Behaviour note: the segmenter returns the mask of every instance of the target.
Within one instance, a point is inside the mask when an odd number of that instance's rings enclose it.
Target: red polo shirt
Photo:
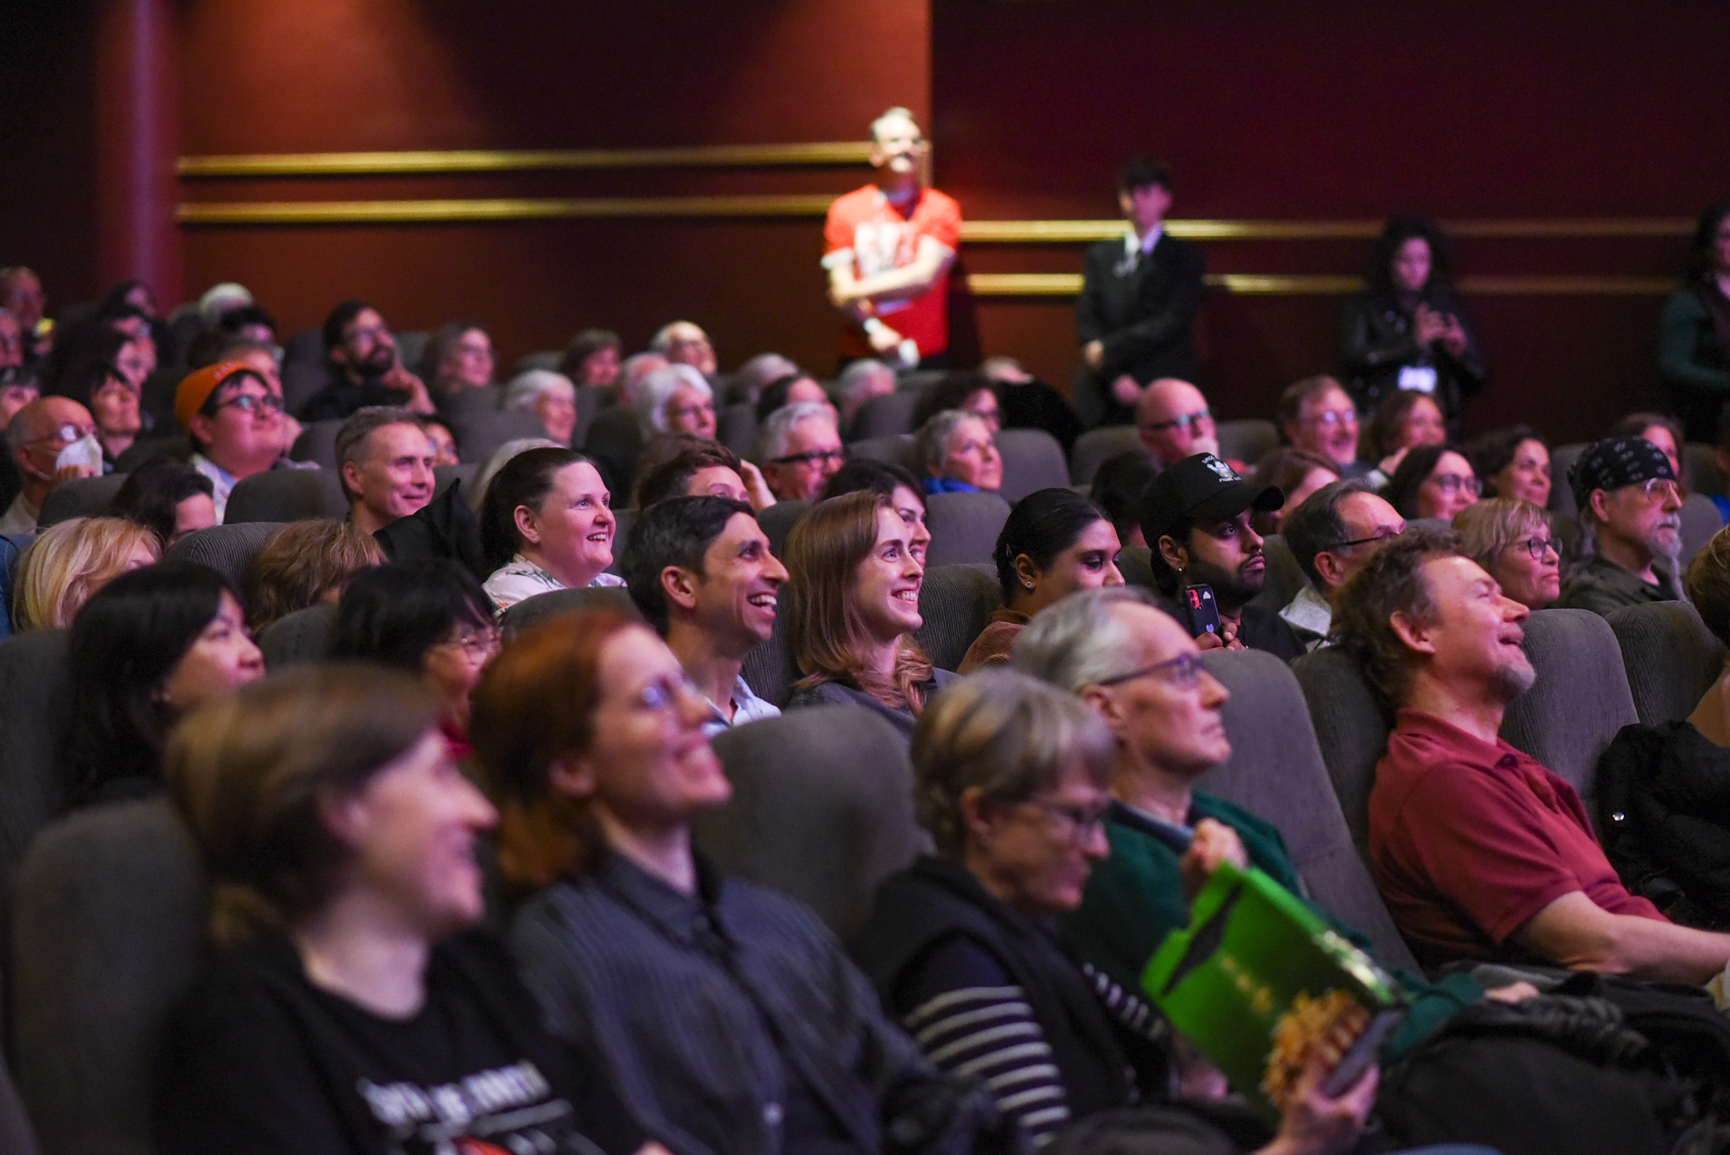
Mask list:
[[[1651,902],[1628,893],[1596,840],[1580,797],[1566,781],[1502,739],[1490,744],[1434,715],[1402,708],[1385,756],[1378,764],[1369,806],[1369,845],[1375,880],[1395,919],[1425,965],[1460,958],[1539,962],[1508,939],[1511,934],[1550,903],[1577,890],[1611,913],[1665,920]]]

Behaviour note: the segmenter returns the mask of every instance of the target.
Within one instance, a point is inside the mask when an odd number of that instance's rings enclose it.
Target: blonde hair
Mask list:
[[[1467,507],[1455,515],[1451,525],[1461,536],[1462,552],[1488,572],[1495,573],[1492,562],[1502,550],[1539,530],[1550,532],[1553,527],[1547,512],[1527,500],[1505,497],[1483,499]]]
[[[1688,598],[1695,606],[1708,629],[1721,641],[1730,647],[1730,526],[1716,534],[1691,561],[1685,573],[1684,586]]]
[[[14,622],[18,630],[68,626],[92,595],[124,571],[126,561],[136,546],[145,546],[153,563],[160,558],[161,546],[153,530],[120,517],[73,518],[44,529],[20,557],[17,571]]]
[[[935,699],[916,725],[911,748],[919,819],[943,856],[960,859],[967,847],[967,831],[961,808],[962,794],[975,789],[986,799],[1010,803],[1021,802],[1058,785],[1067,767],[1078,764],[1094,786],[1107,787],[1116,755],[1116,739],[1100,716],[1076,696],[1025,673],[994,666],[956,682]]]
[[[795,687],[803,690],[833,681],[852,685],[891,708],[907,708],[917,715],[925,705],[924,683],[932,678],[932,664],[910,634],[901,636],[894,672],[888,679],[869,668],[865,658],[867,629],[855,597],[858,569],[876,544],[879,510],[893,510],[891,499],[868,489],[819,502],[801,517],[787,536],[784,559],[790,575],[787,589],[789,624],[795,662],[806,676]]]
[[[250,627],[256,634],[286,614],[323,602],[332,591],[339,594],[357,571],[386,563],[386,555],[376,540],[347,520],[319,519],[290,523],[269,537],[246,573],[245,593]]]
[[[347,851],[325,825],[320,806],[335,797],[362,789],[376,773],[406,753],[436,726],[436,708],[430,692],[416,677],[380,666],[355,663],[303,665],[284,670],[191,712],[171,732],[162,758],[164,777],[191,830],[215,886],[210,919],[211,937],[223,947],[246,941],[264,930],[283,931],[317,912],[337,894]]]

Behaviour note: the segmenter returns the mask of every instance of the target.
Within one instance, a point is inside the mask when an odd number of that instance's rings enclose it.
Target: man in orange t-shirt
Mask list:
[[[948,342],[947,296],[948,276],[959,241],[961,218],[958,202],[939,191],[922,188],[920,161],[929,146],[911,112],[893,107],[872,123],[871,159],[876,181],[839,198],[830,206],[825,228],[825,254],[821,263],[829,275],[829,299],[850,321],[842,340],[842,360],[878,356],[904,370],[917,367],[940,368]]]

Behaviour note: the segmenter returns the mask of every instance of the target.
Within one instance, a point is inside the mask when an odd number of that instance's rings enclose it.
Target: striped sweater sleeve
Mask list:
[[[980,1081],[990,1091],[1000,1111],[1018,1121],[1034,1147],[1042,1147],[1071,1119],[1064,1088],[1049,1045],[1021,987],[1013,982],[996,960],[970,940],[956,936],[935,947],[897,992],[897,1004],[913,1008],[901,1016],[903,1025],[929,1059],[942,1070]]]

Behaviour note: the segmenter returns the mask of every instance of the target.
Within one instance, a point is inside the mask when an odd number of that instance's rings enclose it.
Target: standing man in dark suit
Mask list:
[[[1122,238],[1098,242],[1087,251],[1083,287],[1077,303],[1077,325],[1082,365],[1076,388],[1076,407],[1085,427],[1129,423],[1141,391],[1154,379],[1168,377],[1195,380],[1198,368],[1190,330],[1201,301],[1205,260],[1199,246],[1168,235],[1163,222],[1172,202],[1170,174],[1161,162],[1141,157],[1124,166],[1119,182],[1119,202],[1129,226]]]

